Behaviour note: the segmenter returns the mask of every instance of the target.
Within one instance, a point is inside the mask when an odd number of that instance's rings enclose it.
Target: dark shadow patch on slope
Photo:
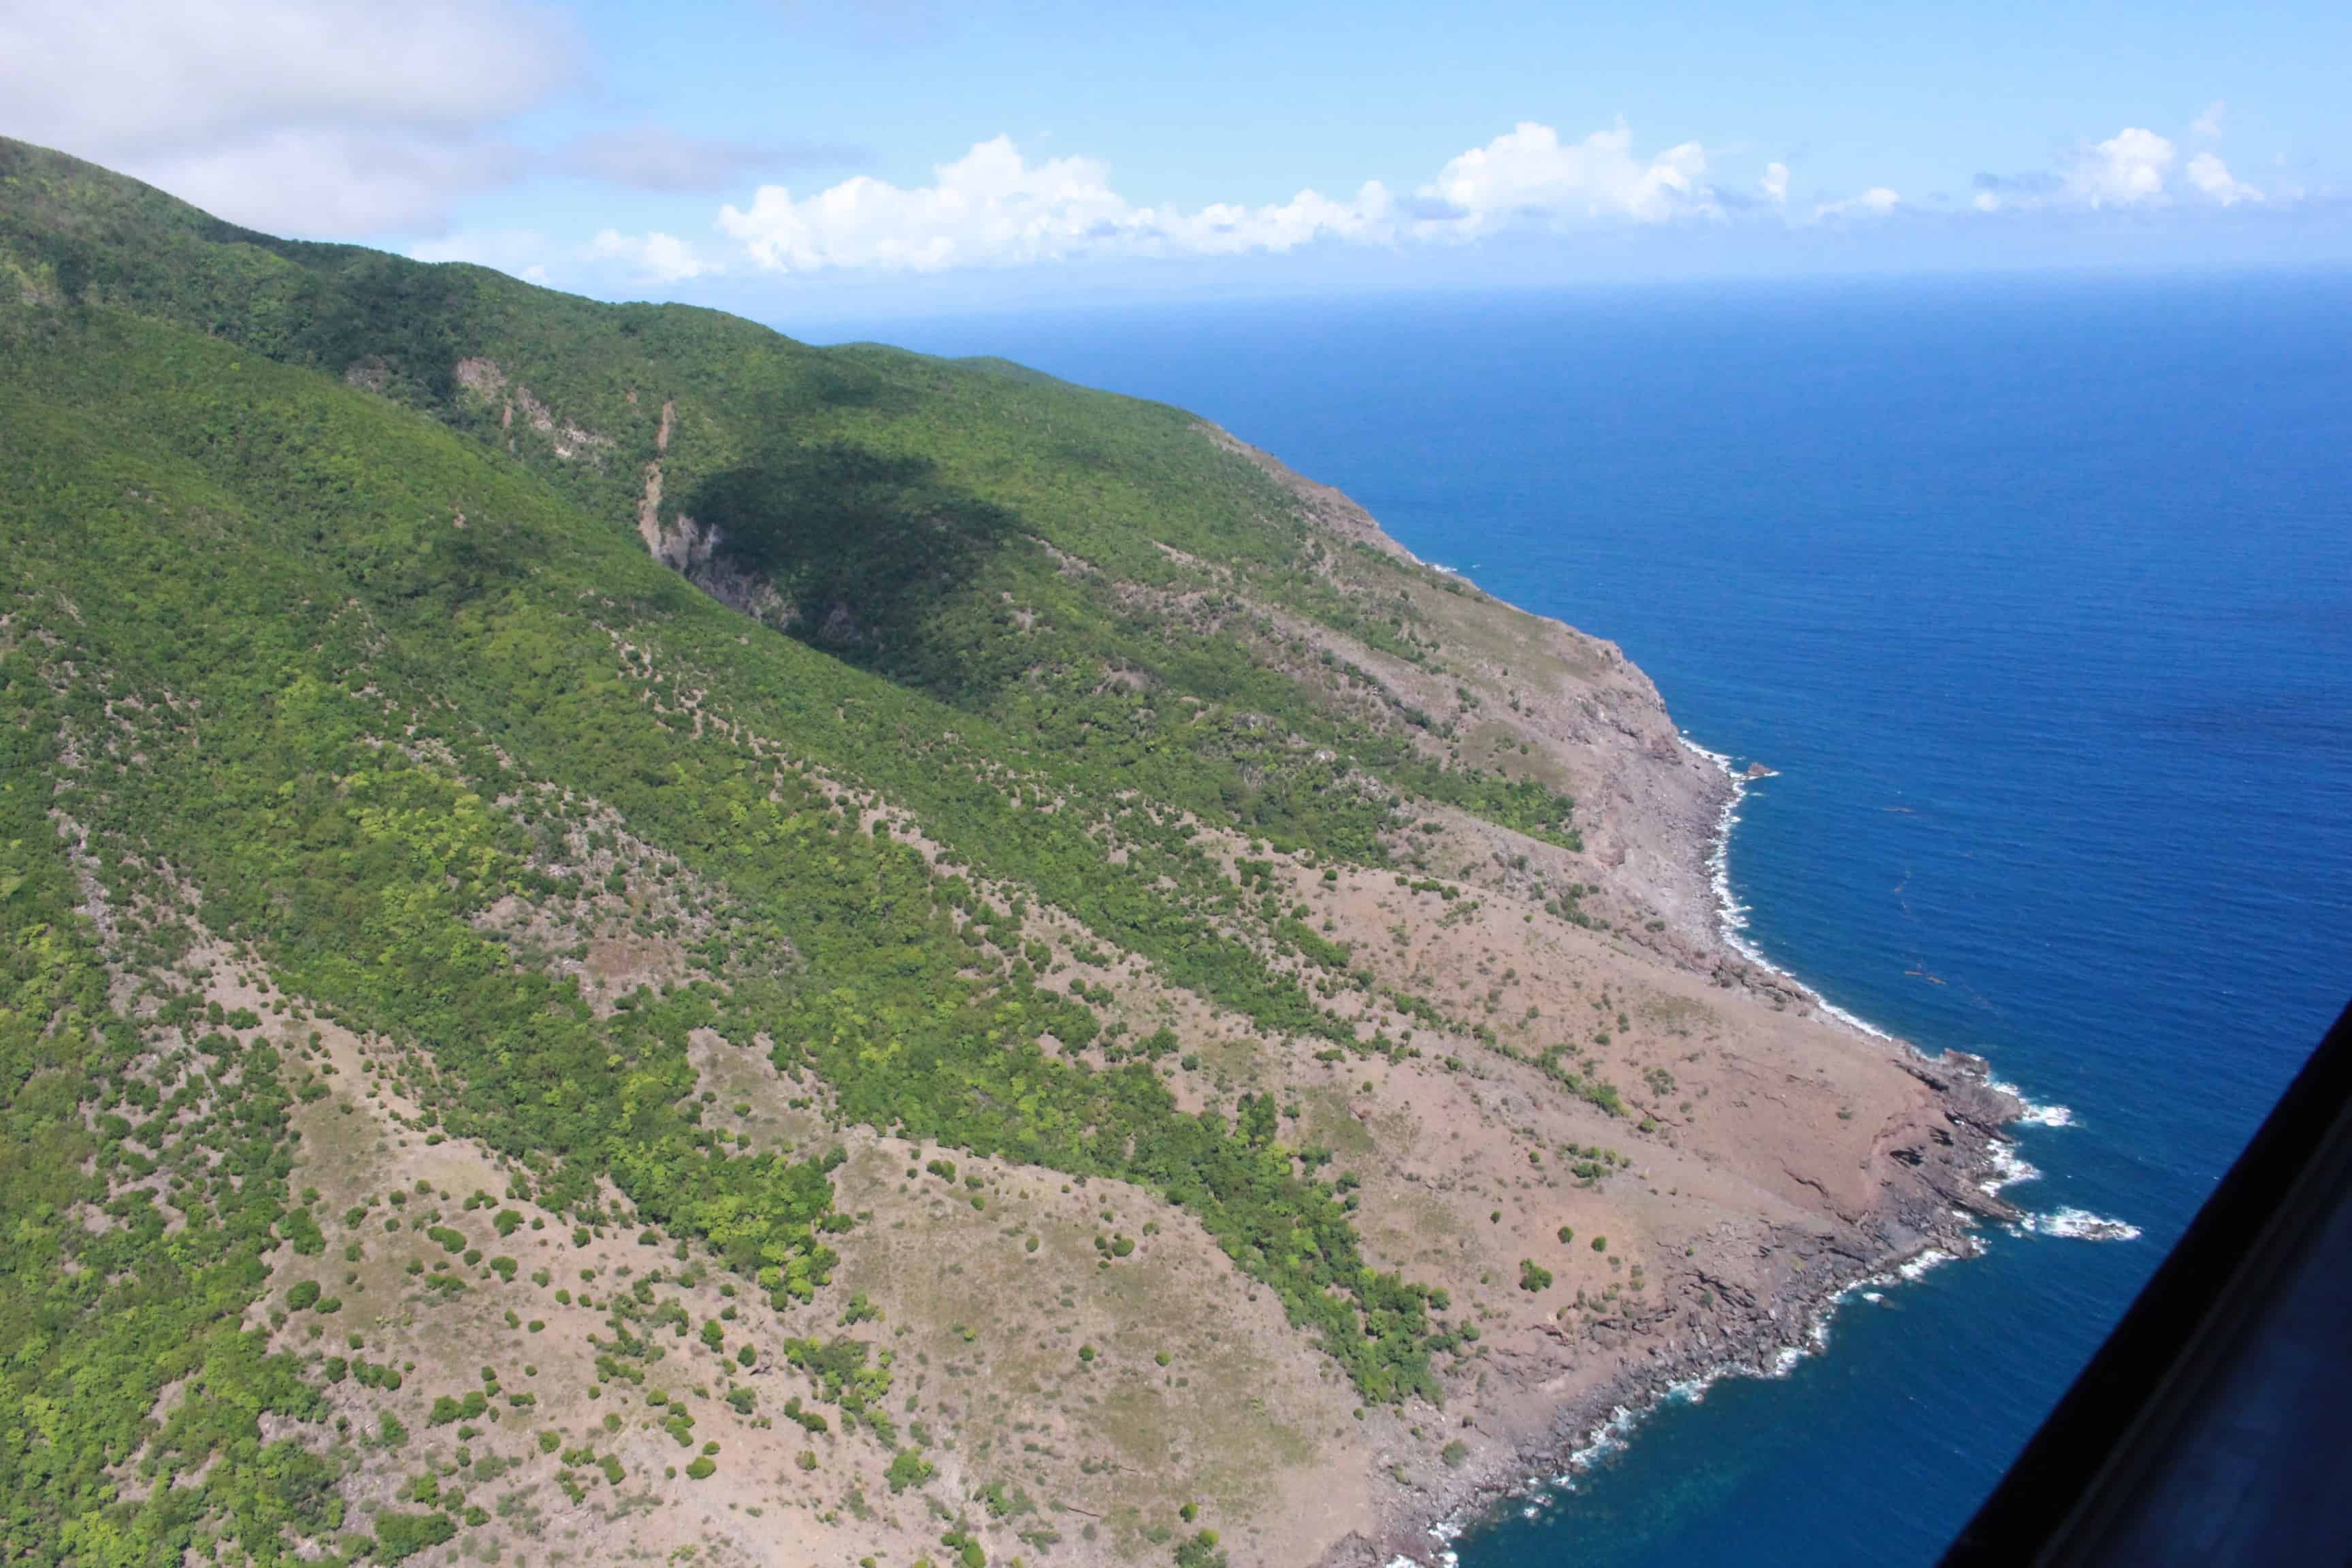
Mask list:
[[[1034,550],[1013,511],[946,483],[926,458],[880,452],[846,441],[802,446],[778,441],[749,460],[707,478],[681,500],[683,511],[717,531],[719,553],[729,566],[771,584],[784,605],[784,630],[798,639],[903,684],[963,706],[982,705],[1022,672],[1021,657],[998,586],[998,565],[1008,552]]]

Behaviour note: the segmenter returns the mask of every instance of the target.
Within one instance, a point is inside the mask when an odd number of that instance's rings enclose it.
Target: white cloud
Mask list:
[[[2225,207],[2242,202],[2262,202],[2264,198],[2263,191],[2235,179],[2221,158],[2210,152],[2200,152],[2189,160],[2184,172],[2189,184],[2207,198]]]
[[[853,147],[692,138],[653,124],[616,127],[530,154],[508,139],[508,126],[573,77],[571,26],[539,0],[95,0],[44,5],[0,0],[0,108],[7,131],[114,164],[236,221],[278,232],[340,237],[432,234],[465,195],[530,178],[588,178],[614,191],[679,192],[752,180],[767,167],[855,159]],[[722,245],[629,224],[624,209],[598,215],[556,244],[499,229],[464,233],[414,250],[426,258],[472,258],[528,278],[589,269],[665,286],[736,268],[937,270],[1105,256],[1221,256],[1338,244],[1469,243],[1506,231],[1854,220],[1894,213],[1902,199],[1885,185],[1793,213],[1790,166],[1769,162],[1749,193],[1710,184],[1710,150],[1695,141],[1642,152],[1623,120],[1575,139],[1530,121],[1447,159],[1408,195],[1371,180],[1347,196],[1306,190],[1266,205],[1146,205],[1119,192],[1103,161],[1074,155],[1030,161],[1007,136],[979,142],[911,187],[861,175],[805,194],[770,183],[716,215]],[[1976,177],[1975,212],[2292,204],[2297,193],[2273,178],[2265,191],[2239,180],[2209,145],[2221,136],[2227,105],[2215,100],[2175,141],[2129,126],[2039,174]]]
[[[2178,154],[2173,143],[2164,137],[2143,128],[2127,127],[2108,140],[2096,143],[2075,159],[2067,174],[2067,187],[2076,197],[2095,207],[2159,202],[2164,199],[2166,177]]]
[[[74,4],[11,5],[0,11],[0,95],[10,133],[121,167],[243,224],[308,234],[373,232],[436,222],[454,195],[508,176],[511,160],[487,132],[549,92],[569,69],[569,33],[561,23],[518,0],[182,0],[161,5],[132,0],[75,0]]]
[[[1467,237],[1523,221],[1558,227],[1600,218],[1656,223],[1689,215],[1714,215],[1719,211],[1704,184],[1706,159],[1701,144],[1686,142],[1644,160],[1633,154],[1631,132],[1622,119],[1612,129],[1594,132],[1580,142],[1563,144],[1554,128],[1531,121],[1451,160],[1420,195],[1447,205],[1462,216],[1423,222],[1420,229]]]
[[[1971,205],[1980,214],[2093,208],[2149,208],[2171,205],[2178,197],[2192,196],[2204,204],[2226,208],[2246,204],[2295,204],[2304,194],[2298,189],[2274,185],[2269,193],[2237,178],[2218,153],[2209,149],[2198,151],[2181,162],[2181,149],[2172,140],[2146,128],[2126,127],[2109,138],[2079,150],[2057,174],[2044,173],[2011,176],[1979,174]],[[2209,140],[2220,135],[2225,105],[2217,100],[2189,128],[2193,137]]]
[[[934,271],[957,267],[1046,261],[1088,253],[1206,254],[1288,250],[1326,237],[1380,240],[1390,234],[1388,194],[1375,182],[1344,203],[1306,190],[1287,203],[1255,207],[1222,203],[1191,213],[1134,205],[1111,187],[1105,164],[1081,156],[1031,163],[1002,134],[933,171],[933,184],[910,189],[863,175],[797,200],[783,185],[760,186],[747,207],[724,206],[717,222],[761,268],[793,271],[858,268]]]
[[[2127,126],[2103,141],[2081,147],[2062,162],[2060,171],[2017,175],[1977,174],[1971,205],[1978,213],[2022,212],[2072,208],[2132,208],[2168,205],[2175,195],[2174,177],[2181,151],[2173,140],[2147,128]],[[2217,154],[2203,150],[2178,170],[2190,189],[2223,207],[2263,199],[2263,193],[2235,179]],[[2189,128],[2194,137],[2209,139],[2219,134],[2225,105],[2216,100]]]
[[[799,198],[784,185],[761,185],[746,205],[724,205],[717,223],[761,268],[800,272],[861,268],[924,271],[1056,260],[1086,255],[1213,255],[1288,251],[1320,242],[1392,244],[1402,239],[1465,240],[1525,224],[1558,229],[1601,222],[1654,224],[1688,216],[1722,216],[1705,181],[1706,154],[1696,142],[1639,158],[1624,124],[1566,143],[1551,127],[1529,122],[1452,159],[1409,201],[1400,202],[1377,180],[1343,199],[1304,189],[1286,201],[1259,205],[1219,202],[1193,211],[1137,205],[1115,189],[1105,163],[1081,155],[1030,163],[1010,139],[1001,135],[934,169],[931,184],[910,188],[863,175]]]
[[[1813,211],[1816,221],[1859,216],[1884,216],[1899,205],[1901,199],[1896,192],[1887,187],[1870,187],[1856,196],[1819,204]]]
[[[1192,215],[1146,212],[1163,239],[1156,247],[1201,254],[1231,254],[1252,250],[1283,252],[1326,238],[1384,242],[1392,237],[1391,202],[1386,188],[1378,182],[1368,182],[1347,202],[1326,197],[1310,189],[1302,190],[1287,202],[1253,207],[1234,204],[1214,204]]]
[[[721,269],[703,260],[686,241],[656,230],[639,236],[626,236],[608,227],[597,233],[588,247],[588,256],[598,260],[621,260],[630,268],[637,280],[667,284],[698,278]]]

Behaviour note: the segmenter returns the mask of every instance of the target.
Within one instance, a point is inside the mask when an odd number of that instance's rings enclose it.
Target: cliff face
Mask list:
[[[1970,1078],[1845,1027],[1717,940],[1704,861],[1728,783],[1681,744],[1652,684],[1613,648],[1412,561],[1359,507],[1183,414],[982,363],[807,346],[712,312],[572,300],[485,272],[248,235],[72,159],[0,142],[0,541],[17,576],[0,609],[0,914],[6,918],[0,1321],[48,1325],[4,1360],[0,1486],[10,1539],[172,1560],[234,1528],[256,1556],[362,1536],[431,1562],[502,1552],[677,1552],[788,1563],[951,1552],[1082,1563],[1297,1563],[1426,1550],[1425,1524],[1611,1404],[1675,1373],[1801,1342],[1809,1312],[1843,1281],[1958,1234],[2004,1106]]]
[[[1582,865],[1623,914],[1665,920],[1669,937],[1658,943],[1685,962],[1711,963],[1718,945],[1714,897],[1705,864],[1731,785],[1719,770],[1683,743],[1654,682],[1614,645],[1489,597],[1466,580],[1425,569],[1350,498],[1294,473],[1274,458],[1216,431],[1215,436],[1277,479],[1320,528],[1411,565],[1449,595],[1427,604],[1448,631],[1454,655],[1435,669],[1408,667],[1369,649],[1353,650],[1413,701],[1460,724],[1492,725],[1552,764],[1582,806],[1578,824],[1589,853]]]

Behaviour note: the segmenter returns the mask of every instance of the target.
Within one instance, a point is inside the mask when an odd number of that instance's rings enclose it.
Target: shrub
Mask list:
[[[917,1449],[901,1447],[896,1454],[886,1474],[886,1480],[894,1494],[902,1493],[910,1486],[919,1487],[928,1482],[935,1473],[935,1468],[926,1460]]]
[[[430,1548],[449,1542],[457,1532],[456,1521],[446,1513],[414,1514],[382,1511],[375,1516],[376,1558],[382,1563],[397,1563]]]
[[[1175,1568],[1226,1568],[1228,1555],[1218,1548],[1218,1536],[1214,1531],[1204,1529],[1179,1544],[1174,1554]]]

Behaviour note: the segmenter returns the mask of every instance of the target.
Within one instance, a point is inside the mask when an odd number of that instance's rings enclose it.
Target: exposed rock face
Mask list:
[[[667,521],[663,521],[664,459],[669,449],[677,416],[675,399],[664,399],[655,438],[656,457],[643,467],[643,487],[635,517],[637,531],[648,552],[720,602],[780,629],[789,629],[793,620],[793,607],[765,580],[740,569],[723,553],[724,535],[717,526],[704,524],[682,510],[674,511]],[[465,365],[480,362],[467,362],[459,366],[459,380],[466,381]]]
[[[600,462],[603,451],[614,445],[608,437],[586,429],[569,420],[559,420],[550,408],[532,395],[527,384],[509,384],[504,371],[493,361],[480,356],[459,360],[453,368],[454,378],[464,391],[484,403],[499,402],[501,426],[511,429],[516,413],[521,412],[526,426],[542,437],[557,458],[568,461],[579,457]]]
[[[704,525],[681,510],[666,524],[658,521],[661,479],[659,463],[647,465],[645,498],[639,514],[639,532],[650,553],[679,573],[711,597],[780,629],[789,629],[793,623],[793,608],[765,579],[741,570],[722,553],[723,534],[717,527]]]

